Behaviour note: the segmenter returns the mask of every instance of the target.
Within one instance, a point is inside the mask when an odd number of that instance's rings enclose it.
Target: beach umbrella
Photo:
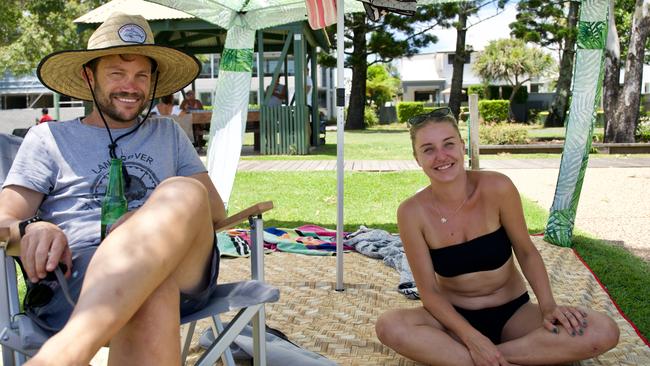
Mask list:
[[[207,155],[208,171],[220,194],[227,203],[233,185],[241,150],[247,115],[249,94],[252,75],[253,52],[255,31],[284,24],[308,20],[306,0],[151,0],[149,1],[182,11],[226,29],[227,35],[214,94],[213,104],[218,106],[220,113],[213,113],[210,130],[210,142]],[[337,271],[336,290],[343,290],[343,235],[344,203],[343,199],[344,175],[344,158],[343,154],[344,136],[344,104],[345,96],[343,72],[344,55],[343,51],[344,13],[365,12],[363,3],[355,0],[336,0],[337,18],[337,221]],[[417,4],[428,4],[448,2],[458,2],[463,0],[421,0]],[[392,1],[381,1],[385,4]]]

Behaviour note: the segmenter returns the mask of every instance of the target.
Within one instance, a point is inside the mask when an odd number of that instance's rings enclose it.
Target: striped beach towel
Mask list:
[[[324,28],[332,24],[336,23],[337,9],[336,4],[336,0],[305,0],[309,24],[311,28],[315,30]]]

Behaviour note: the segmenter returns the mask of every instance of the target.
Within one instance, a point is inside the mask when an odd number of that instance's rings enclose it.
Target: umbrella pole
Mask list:
[[[336,240],[337,270],[336,291],[343,291],[343,242],[344,194],[344,124],[344,114],[345,98],[344,75],[344,0],[337,0],[337,88],[336,92],[337,118],[337,229]]]

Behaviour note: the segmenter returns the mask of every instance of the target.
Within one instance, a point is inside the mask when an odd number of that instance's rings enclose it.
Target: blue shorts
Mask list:
[[[29,316],[38,316],[37,323],[40,324],[45,323],[46,327],[51,329],[43,329],[51,335],[62,328],[68,320],[72,312],[73,308],[66,300],[60,287],[56,281],[47,285],[54,289],[54,295],[50,301],[43,306],[31,308]],[[209,267],[210,273],[210,280],[205,288],[199,291],[189,294],[181,292],[180,297],[180,311],[181,317],[191,314],[203,308],[209,300],[216,288],[219,271],[220,254],[217,245],[217,239],[215,234],[211,263]],[[67,282],[72,299],[76,302],[78,298],[88,265],[98,246],[80,248],[73,253],[72,275]]]

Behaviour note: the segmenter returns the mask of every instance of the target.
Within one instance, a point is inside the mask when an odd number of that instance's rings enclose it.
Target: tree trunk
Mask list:
[[[511,95],[509,97],[509,109],[508,122],[515,122],[516,118],[513,109],[513,105],[515,96],[518,91],[521,87],[522,86],[521,84],[517,84],[512,87]]]
[[[619,123],[621,124],[620,133],[613,137],[615,142],[634,142],[636,128],[638,124],[641,88],[643,69],[643,62],[645,55],[645,44],[650,32],[650,4],[645,0],[636,0],[635,10],[632,22],[631,34],[625,66],[625,75],[623,87],[619,96],[618,107]]]
[[[544,123],[544,127],[560,127],[564,126],[565,120],[569,105],[569,99],[571,95],[571,84],[573,76],[573,70],[574,64],[577,26],[580,2],[570,2],[569,12],[567,19],[567,27],[576,31],[570,32],[566,39],[560,62],[560,70],[557,83],[555,96],[550,107],[549,113]]]
[[[350,96],[348,112],[346,123],[346,130],[361,130],[365,128],[364,119],[364,110],[366,102],[367,61],[367,54],[366,33],[367,31],[365,14],[352,14],[353,22],[353,49],[350,61],[352,68],[351,94]]]
[[[603,86],[603,94],[602,98],[604,113],[604,142],[613,142],[613,137],[615,134],[614,128],[618,125],[614,122],[616,119],[618,101],[618,97],[620,92],[620,45],[613,14],[614,7],[613,2],[610,5],[610,13],[608,29],[608,36],[605,54],[605,72]]]
[[[465,10],[465,5],[461,5],[459,14],[458,15],[458,22],[456,26],[456,32],[457,36],[455,53],[453,61],[453,70],[450,94],[449,107],[457,120],[459,116],[462,96],[462,90],[464,67],[467,55],[466,48],[466,33],[467,13]]]
[[[639,115],[640,97],[643,67],[643,62],[645,55],[645,44],[650,32],[650,4],[647,4],[645,0],[637,0],[636,3],[630,33],[630,42],[625,64],[625,75],[623,87],[618,97],[617,110],[617,119],[610,121],[616,124],[613,129],[614,135],[610,137],[615,142],[630,143],[635,141],[635,132],[638,122]]]

